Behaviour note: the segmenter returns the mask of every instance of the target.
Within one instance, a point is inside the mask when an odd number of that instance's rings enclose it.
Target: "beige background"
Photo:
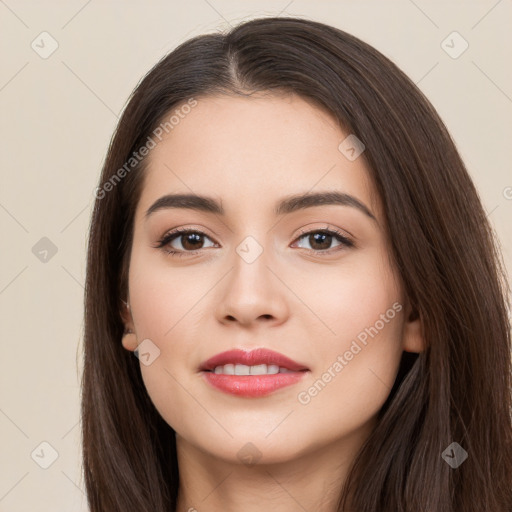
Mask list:
[[[512,175],[509,168],[512,157],[512,29],[512,2],[508,0],[456,1],[262,1],[192,0],[188,2],[98,1],[37,2],[0,0],[0,33],[2,60],[0,72],[0,120],[1,160],[0,224],[2,232],[0,292],[2,356],[0,360],[0,511],[54,510],[87,511],[80,470],[79,391],[86,236],[96,183],[109,141],[125,101],[141,77],[166,53],[191,36],[220,29],[249,18],[265,15],[298,15],[329,23],[361,37],[393,60],[420,86],[445,121],[468,167],[502,244],[506,266],[512,270]],[[456,59],[447,54],[461,49],[462,40],[450,35],[443,50],[441,43],[454,31],[458,31],[470,47]],[[31,47],[32,41],[39,52],[51,50],[50,36],[38,36],[46,30],[58,44],[57,50],[45,60]],[[39,253],[48,241],[38,242],[46,236],[57,249],[56,255]],[[59,455],[47,470],[39,466],[51,462],[52,448],[40,443],[47,442]]]

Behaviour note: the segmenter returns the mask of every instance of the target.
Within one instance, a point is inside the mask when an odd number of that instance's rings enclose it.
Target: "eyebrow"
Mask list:
[[[366,205],[353,196],[345,193],[334,191],[325,191],[327,192],[305,193],[289,196],[287,196],[275,205],[274,212],[276,216],[291,213],[313,207],[325,205],[336,205],[353,207],[359,210],[367,216],[377,222],[375,217]],[[216,214],[224,217],[225,211],[221,203],[214,198],[201,195],[191,194],[168,194],[157,199],[148,209],[145,215],[146,219],[155,212],[162,209],[175,208],[187,209]]]

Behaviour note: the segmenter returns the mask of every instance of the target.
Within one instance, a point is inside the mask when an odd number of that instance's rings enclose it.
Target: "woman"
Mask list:
[[[117,127],[103,168],[90,229],[85,304],[85,348],[82,405],[84,474],[91,511],[294,510],[378,512],[414,511],[437,512],[508,511],[512,510],[511,345],[507,306],[508,287],[494,237],[476,191],[442,121],[415,85],[388,58],[349,34],[317,22],[289,17],[250,20],[225,34],[204,35],[185,42],[159,62],[136,88]]]

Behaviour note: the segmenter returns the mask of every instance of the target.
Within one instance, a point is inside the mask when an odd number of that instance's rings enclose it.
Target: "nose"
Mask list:
[[[216,309],[217,317],[220,322],[226,324],[237,323],[245,327],[259,324],[272,325],[278,325],[286,321],[289,315],[289,305],[286,297],[288,289],[278,275],[278,271],[270,267],[264,251],[255,261],[249,263],[236,254],[234,258],[234,265],[224,280]]]

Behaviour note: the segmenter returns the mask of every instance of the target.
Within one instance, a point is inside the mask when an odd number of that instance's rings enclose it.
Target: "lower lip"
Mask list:
[[[216,374],[213,372],[203,371],[204,378],[209,384],[223,392],[235,395],[247,397],[259,397],[264,396],[284,387],[292,385],[298,382],[303,378],[307,371],[261,375],[234,375]]]

